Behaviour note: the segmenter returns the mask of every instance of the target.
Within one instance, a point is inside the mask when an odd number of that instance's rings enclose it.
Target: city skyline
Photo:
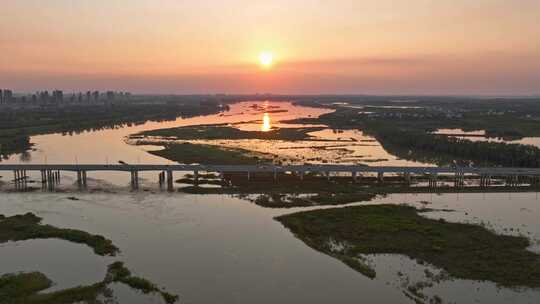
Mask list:
[[[540,41],[533,37],[540,37],[540,2],[531,0],[520,0],[518,5],[501,0],[459,1],[380,1],[376,3],[343,0],[330,3],[323,1],[230,1],[223,3],[208,1],[162,1],[159,6],[148,0],[124,1],[49,1],[46,7],[38,1],[27,0],[5,3],[2,8],[9,13],[0,22],[0,86],[19,92],[59,89],[68,92],[112,89],[136,93],[175,94],[240,94],[263,93],[290,94],[489,95],[540,95]],[[271,53],[273,62],[271,67],[262,68],[258,58],[265,53]]]

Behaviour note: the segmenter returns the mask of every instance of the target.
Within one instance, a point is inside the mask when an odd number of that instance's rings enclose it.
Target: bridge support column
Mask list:
[[[511,176],[507,176],[506,181],[506,186],[511,187],[517,187],[519,183],[519,176],[517,175],[509,175]]]
[[[46,188],[47,180],[46,171],[44,170],[40,170],[41,176],[42,189]]]
[[[77,185],[79,190],[82,190],[82,173],[79,169],[77,172]]]
[[[482,174],[478,177],[480,178],[479,183],[480,187],[484,188],[485,186],[485,176],[486,175]]]
[[[538,187],[540,183],[540,180],[538,176],[531,176],[530,179],[531,180],[530,185],[533,187]]]
[[[327,179],[327,181],[330,181],[330,172],[329,171],[325,171],[325,173],[324,173]]]
[[[491,176],[486,174],[482,174],[481,176],[480,174],[480,187],[485,188],[489,187],[491,183]]]
[[[162,189],[165,181],[165,172],[163,171],[158,174],[159,184],[160,189]]]
[[[14,177],[13,182],[14,180],[14,185],[16,190],[19,190],[19,172],[18,170],[14,170],[13,173]]]
[[[356,183],[358,178],[357,179],[357,175],[358,175],[356,171],[352,171],[354,172],[351,172],[352,178],[354,183]]]
[[[435,172],[435,174],[430,174],[429,181],[429,187],[432,188],[437,188],[438,186],[438,176]]]
[[[132,190],[138,190],[139,188],[139,182],[138,175],[138,171],[133,170],[132,172],[131,170],[131,186]]]
[[[87,189],[87,171],[82,171],[82,185],[84,189]]]
[[[251,179],[251,172],[249,171],[247,171],[247,180],[250,181]]]
[[[455,172],[454,187],[456,188],[460,188],[464,186],[464,173],[462,172]]]
[[[199,182],[199,173],[196,169],[194,172],[194,185],[197,186],[198,186]],[[248,178],[249,180],[249,175]]]
[[[170,192],[174,191],[173,182],[173,172],[170,170],[168,170],[167,173],[167,190]]]
[[[51,170],[47,170],[46,172],[47,180],[47,188],[49,191],[53,191],[54,189],[54,179],[53,174]]]
[[[225,181],[224,174],[223,172],[219,172],[219,178],[222,184],[224,184]]]
[[[303,171],[299,171],[298,174],[300,178],[301,182],[302,181],[304,180],[304,176],[305,172]]]
[[[277,180],[278,174],[276,170],[274,170],[274,181],[277,182]]]
[[[378,172],[377,175],[377,182],[379,183],[383,183],[384,181],[384,173],[382,172]]]
[[[404,180],[407,185],[410,185],[411,183],[411,177],[410,172],[405,172],[404,175]]]
[[[27,190],[28,187],[27,182],[28,177],[27,174],[26,170],[22,170],[22,181],[24,190]]]

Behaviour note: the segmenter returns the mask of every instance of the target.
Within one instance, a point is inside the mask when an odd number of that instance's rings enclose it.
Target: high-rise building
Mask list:
[[[89,91],[87,91],[86,94],[86,101],[87,103],[91,103],[91,94],[93,94]]]
[[[3,98],[3,91],[4,90],[0,89],[0,105],[4,103]]]
[[[3,92],[3,103],[11,103],[13,100],[13,92],[11,90],[5,89]]]
[[[54,103],[63,103],[63,91],[59,90],[55,90],[54,92],[53,90],[53,99]]]
[[[49,92],[47,91],[43,91],[39,93],[39,97],[41,105],[42,104],[48,104],[49,102]]]
[[[114,100],[115,96],[115,92],[111,91],[107,91],[106,93],[106,97],[108,101],[110,101]]]
[[[94,91],[93,93],[94,101],[97,102],[99,101],[99,91]]]

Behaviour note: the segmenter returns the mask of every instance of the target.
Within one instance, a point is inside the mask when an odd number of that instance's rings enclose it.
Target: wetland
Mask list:
[[[5,240],[0,250],[5,272],[0,280],[0,294],[24,303],[23,297],[30,303],[52,303],[50,299],[67,299],[55,303],[105,301],[110,294],[119,303],[171,303],[177,300],[188,303],[253,303],[298,302],[325,303],[339,299],[341,303],[355,303],[360,296],[374,303],[506,303],[533,303],[540,299],[537,241],[540,237],[538,197],[535,188],[499,188],[487,193],[474,185],[463,191],[443,188],[434,191],[420,187],[404,188],[396,177],[387,176],[385,185],[379,185],[375,177],[365,176],[362,183],[353,183],[349,177],[305,175],[301,181],[294,173],[278,175],[275,183],[272,173],[247,177],[243,174],[226,174],[222,176],[201,172],[196,183],[191,173],[176,176],[176,193],[161,192],[156,184],[157,176],[142,174],[141,192],[130,192],[128,175],[120,173],[92,173],[89,181],[94,191],[75,193],[75,177],[66,173],[56,192],[3,193],[0,199],[0,240]],[[289,102],[248,101],[228,104],[226,109],[216,114],[152,121],[100,130],[29,136],[31,150],[6,156],[4,163],[63,163],[76,161],[80,163],[125,163],[294,164],[426,165],[479,162],[462,151],[435,152],[435,157],[428,156],[429,146],[398,153],[392,136],[386,137],[381,118],[357,118],[350,110],[375,113],[423,111],[441,106],[431,105],[395,108],[385,103],[363,109],[322,104],[308,106]],[[496,145],[487,145],[495,153],[512,153],[515,165],[530,166],[536,151],[530,147],[506,150]],[[429,136],[433,129],[453,126],[442,123],[429,128],[409,126],[393,117],[400,141],[418,134]],[[79,265],[80,275],[89,277],[75,285],[69,283],[70,273],[53,266],[58,255],[66,265]],[[75,257],[67,253],[91,247],[98,258],[91,267],[84,254]],[[1,188],[5,191],[11,187],[10,178],[3,175]],[[536,137],[526,123],[520,129],[523,135]],[[51,248],[45,244],[51,237],[61,244]],[[41,262],[28,265],[37,254]],[[38,251],[28,251],[25,246],[37,246]],[[498,136],[506,132],[498,125]],[[502,164],[496,158],[488,164]]]

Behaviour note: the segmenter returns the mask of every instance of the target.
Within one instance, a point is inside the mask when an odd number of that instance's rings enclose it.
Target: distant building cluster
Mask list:
[[[6,104],[13,102],[13,93],[11,90],[5,89],[0,89],[0,103],[1,105]]]
[[[91,91],[66,94],[61,90],[55,90],[51,92],[47,91],[39,91],[33,94],[19,94],[15,95],[12,90],[6,89],[0,89],[0,106],[9,106],[13,107],[24,106],[58,106],[83,105],[108,105],[128,101],[131,97],[131,93],[127,92],[105,91],[107,92]]]

